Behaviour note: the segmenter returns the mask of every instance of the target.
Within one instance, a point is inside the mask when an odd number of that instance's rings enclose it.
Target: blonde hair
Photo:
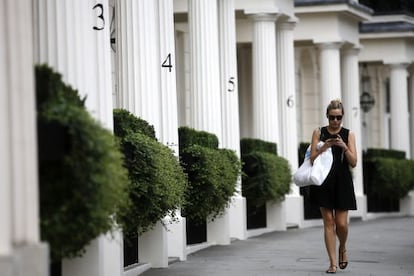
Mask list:
[[[335,99],[331,101],[327,107],[326,111],[326,115],[328,115],[330,110],[337,109],[341,109],[342,113],[343,116],[344,114],[344,109],[342,103],[340,99]]]

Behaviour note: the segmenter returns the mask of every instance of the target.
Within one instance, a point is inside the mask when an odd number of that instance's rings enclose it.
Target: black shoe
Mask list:
[[[347,267],[348,263],[348,261],[346,260],[344,260],[346,255],[346,250],[341,251],[340,249],[339,252],[339,268],[343,270],[344,269]]]
[[[325,272],[328,274],[336,274],[337,268],[337,266],[335,265],[331,265],[327,271]]]

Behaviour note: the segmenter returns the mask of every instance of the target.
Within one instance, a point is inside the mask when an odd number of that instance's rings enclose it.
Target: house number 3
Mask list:
[[[96,30],[103,30],[105,26],[105,20],[103,15],[104,13],[104,9],[102,4],[98,3],[93,8],[93,10],[97,10],[98,12],[97,16],[100,20],[98,21],[101,21],[101,24],[96,24],[99,26],[93,26],[93,29]]]

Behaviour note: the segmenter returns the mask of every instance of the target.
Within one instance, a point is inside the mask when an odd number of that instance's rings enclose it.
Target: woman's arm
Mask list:
[[[313,131],[311,146],[311,154],[310,158],[312,165],[317,156],[333,145],[337,144],[336,143],[337,138],[330,138],[326,140],[320,149],[317,149],[317,144],[319,143],[320,139],[320,129],[318,128]]]
[[[348,144],[345,144],[340,138],[340,141],[338,145],[342,147],[344,151],[344,154],[346,157],[350,166],[353,168],[356,166],[357,162],[357,152],[355,142],[355,135],[351,130],[349,133],[348,140]]]

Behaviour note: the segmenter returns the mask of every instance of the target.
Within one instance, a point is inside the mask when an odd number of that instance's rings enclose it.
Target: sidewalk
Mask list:
[[[294,229],[283,232],[275,232],[241,241],[236,241],[226,246],[214,246],[190,255],[185,262],[177,262],[164,269],[151,269],[140,275],[149,276],[242,276],[326,275],[325,271],[329,264],[323,241],[323,227],[314,227],[303,229]],[[354,221],[350,222],[350,228],[347,252],[349,261],[348,267],[344,270],[338,269],[337,275],[360,275],[389,276],[414,275],[414,217],[399,217],[395,218],[384,218],[366,221]]]

